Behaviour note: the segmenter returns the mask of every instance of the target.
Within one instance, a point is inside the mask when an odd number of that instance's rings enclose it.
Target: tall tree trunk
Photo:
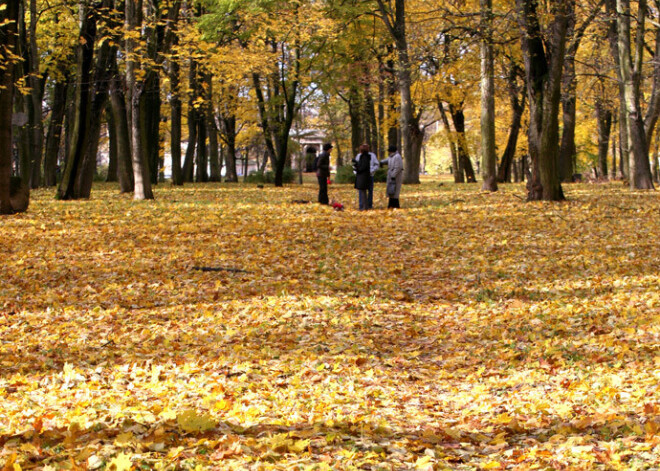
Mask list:
[[[655,149],[652,155],[652,159],[654,164],[653,167],[654,168],[653,177],[655,182],[658,183],[660,182],[660,139],[656,138],[655,141],[655,146],[654,144]]]
[[[67,131],[69,138],[69,149],[65,169],[57,193],[57,198],[65,200],[79,198],[76,186],[76,179],[80,172],[88,145],[87,141],[90,136],[88,129],[93,118],[91,114],[91,104],[92,100],[91,89],[94,48],[96,37],[96,14],[92,8],[88,8],[80,4],[80,11],[81,22],[80,35],[81,39],[78,50],[77,73],[72,124]]]
[[[223,132],[223,136],[226,147],[226,156],[225,160],[226,164],[225,182],[238,182],[237,170],[236,167],[236,120],[235,116],[222,116]]]
[[[577,53],[583,37],[586,30],[600,12],[603,3],[600,3],[592,9],[591,13],[583,19],[580,25],[576,25],[576,17],[574,6],[570,6],[571,11],[567,13],[567,26],[566,36],[570,41],[565,54],[561,93],[561,99],[563,114],[563,121],[561,143],[559,154],[559,171],[561,182],[572,182],[576,167],[576,151],[575,138],[577,93],[575,63]]]
[[[558,165],[560,178],[562,182],[571,182],[575,172],[574,165],[576,150],[575,139],[576,117],[576,88],[575,55],[567,56],[564,63],[564,73],[562,79],[562,95],[561,100],[563,115],[563,122]]]
[[[646,4],[645,0],[639,0],[638,38],[643,38],[638,42],[634,58],[631,43],[630,20],[630,0],[617,0],[617,25],[619,56],[619,63],[624,90],[625,108],[627,113],[629,137],[631,145],[630,170],[630,184],[632,189],[653,189],[654,187],[651,175],[646,136],[642,115],[640,94],[641,66],[643,52],[643,39]]]
[[[373,152],[378,156],[380,151],[379,146],[379,140],[378,125],[376,115],[376,107],[369,87],[367,87],[365,91],[365,117],[367,126],[365,126],[367,130],[366,141],[370,146]]]
[[[141,95],[144,91],[144,83],[138,80],[138,72],[140,65],[137,55],[137,48],[135,38],[129,37],[126,41],[126,54],[127,58],[126,71],[127,86],[130,91],[130,107],[131,151],[134,180],[134,200],[145,200],[154,198],[151,185],[149,166],[149,162],[141,147],[144,128],[144,118],[140,112]],[[138,33],[142,23],[141,18],[142,0],[136,1],[127,1],[125,13],[126,30],[130,36]]]
[[[406,21],[405,0],[394,0],[394,10],[391,12],[391,3],[384,0],[377,0],[381,16],[394,40],[398,55],[397,72],[398,84],[401,103],[400,118],[402,137],[402,146],[404,161],[404,173],[403,182],[409,184],[416,184],[420,182],[419,178],[420,166],[419,155],[415,155],[413,147],[415,138],[420,130],[412,128],[418,124],[415,118],[415,108],[412,96],[412,80],[411,67],[408,48],[408,42],[406,28]]]
[[[651,94],[649,98],[649,102],[644,120],[647,146],[650,146],[653,138],[653,134],[660,115],[660,26],[657,25],[660,21],[660,0],[655,0],[655,8],[654,10],[656,15],[655,19],[656,23],[655,38],[655,49],[653,57],[653,81]]]
[[[198,112],[195,107],[195,103],[198,95],[197,64],[196,60],[191,60],[189,72],[189,87],[190,91],[188,103],[188,141],[183,168],[183,181],[192,183],[194,174],[194,165],[195,151],[197,144],[197,130]]]
[[[208,174],[208,158],[206,141],[207,135],[207,122],[205,113],[202,111],[198,113],[197,126],[198,130],[197,132],[198,138],[197,151],[196,182],[208,182],[209,179]]]
[[[11,159],[12,155],[12,117],[14,86],[14,73],[15,63],[13,57],[16,53],[19,0],[7,0],[5,9],[0,9],[0,57],[2,65],[0,69],[0,214],[12,214],[13,210],[10,199]]]
[[[108,160],[109,158],[107,173],[105,181],[108,182],[118,182],[117,167],[118,167],[117,138],[116,125],[110,103],[106,107],[106,118],[108,134]]]
[[[607,158],[609,146],[609,142],[612,120],[612,111],[603,105],[600,100],[596,100],[596,111],[598,135],[598,173],[603,178],[608,178],[608,171]]]
[[[348,107],[351,131],[351,137],[352,155],[356,155],[361,144],[365,143],[364,138],[362,114],[362,109],[360,97],[357,87],[351,85],[348,94]]]
[[[613,121],[611,134],[612,138],[611,150],[612,156],[612,160],[611,171],[610,176],[611,180],[615,180],[618,176],[617,169],[618,168],[617,163],[617,147],[618,149],[616,137],[617,121],[616,116],[613,112]]]
[[[151,184],[158,184],[160,170],[162,166],[160,147],[160,120],[161,108],[160,85],[160,79],[158,71],[150,67],[147,73],[144,86],[144,92],[141,96],[142,99],[141,108],[144,114],[145,130],[143,138],[143,146],[146,159],[149,163],[150,175],[150,180]]]
[[[622,76],[622,70],[620,64],[620,59],[618,37],[618,25],[616,9],[616,0],[606,0],[606,9],[609,17],[608,26],[608,38],[611,54],[613,58],[618,81],[619,95],[619,102],[620,104],[618,112],[619,149],[620,158],[618,167],[621,178],[625,179],[629,178],[629,144],[628,121],[628,116],[625,105],[625,101],[624,82]]]
[[[463,103],[457,104],[450,104],[450,112],[456,134],[457,148],[459,165],[459,169],[463,170],[467,182],[472,183],[476,182],[476,177],[470,157],[468,145],[465,132],[465,119],[463,107]]]
[[[210,73],[205,76],[206,88],[206,108],[205,112],[206,122],[206,128],[209,141],[209,156],[208,156],[210,163],[210,181],[217,182],[221,182],[221,168],[219,158],[218,130],[216,124],[214,107],[213,102],[214,98],[213,85],[213,77]]]
[[[497,165],[495,134],[495,103],[494,80],[494,64],[492,38],[492,0],[480,0],[481,14],[481,113],[480,125],[481,129],[481,138],[483,190],[488,191],[497,191],[496,165]]]
[[[454,138],[444,105],[441,99],[437,96],[436,100],[442,123],[443,123],[452,161],[452,171],[454,178],[454,183],[465,183],[463,168],[459,160],[456,140]]]
[[[511,172],[515,159],[515,155],[525,107],[526,95],[525,89],[519,90],[517,83],[517,79],[520,68],[512,61],[511,62],[507,76],[507,85],[512,111],[512,120],[506,147],[502,155],[498,172],[498,182],[502,183],[511,182],[512,177]]]
[[[45,79],[40,72],[40,55],[37,43],[37,22],[39,17],[37,7],[37,0],[30,0],[29,4],[30,12],[29,37],[29,72],[28,81],[31,91],[27,101],[29,106],[29,123],[31,136],[30,161],[31,172],[30,185],[31,188],[37,188],[41,186],[43,155],[44,129],[42,114],[42,107]]]
[[[90,120],[87,130],[88,135],[84,140],[85,146],[82,164],[79,172],[76,176],[75,190],[76,198],[90,198],[94,176],[97,166],[97,158],[101,129],[103,113],[107,106],[109,85],[111,78],[111,60],[116,56],[117,48],[111,45],[110,41],[104,41],[98,51],[94,74],[93,87],[90,91],[91,95]],[[96,13],[105,14],[109,7],[108,0],[105,0],[101,8],[97,8]]]
[[[181,165],[181,144],[182,122],[182,105],[180,95],[179,65],[176,58],[172,58],[169,63],[168,74],[171,89],[170,92],[171,127],[170,131],[172,179],[172,184],[178,186],[183,185],[183,175]]]
[[[258,74],[253,74],[253,80],[261,122],[267,148],[270,155],[274,157],[275,187],[283,187],[283,175],[288,157],[288,146],[290,133],[297,110],[296,101],[299,84],[298,78],[300,73],[300,52],[297,50],[292,53],[292,69],[296,71],[291,73],[295,78],[283,80],[276,74],[270,77],[271,82],[267,84],[271,99],[266,101],[262,90],[261,79]],[[277,98],[284,100],[279,105]]]
[[[516,0],[520,27],[522,31],[521,42],[525,66],[530,107],[530,122],[528,135],[529,149],[531,160],[531,174],[528,184],[528,200],[548,200],[552,201],[563,200],[564,196],[560,181],[557,162],[558,158],[559,130],[558,116],[561,93],[561,80],[566,44],[566,38],[569,16],[574,14],[574,0],[559,0],[552,5],[554,19],[548,30],[550,36],[544,45],[537,0]],[[545,44],[549,45],[547,52]]]
[[[46,141],[44,163],[44,185],[49,188],[57,185],[57,165],[62,133],[64,115],[66,110],[67,98],[67,92],[69,87],[68,78],[56,81],[53,87],[52,92],[51,110]]]
[[[115,72],[110,84],[110,107],[113,117],[117,139],[117,178],[119,182],[121,193],[129,193],[133,191],[134,187],[134,180],[132,164],[132,160],[131,141],[126,103],[126,98],[123,92],[124,86],[118,71],[114,68]]]

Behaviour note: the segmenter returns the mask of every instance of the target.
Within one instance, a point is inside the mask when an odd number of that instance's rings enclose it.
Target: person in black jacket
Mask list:
[[[323,146],[323,151],[318,157],[318,161],[316,173],[319,185],[318,202],[325,205],[329,205],[328,190],[328,179],[330,176],[330,152],[333,147],[331,143],[325,143]]]
[[[359,210],[367,210],[368,206],[367,189],[368,191],[370,181],[371,155],[369,151],[369,147],[367,144],[363,144],[360,148],[360,153],[353,161],[356,178],[355,187],[358,191],[359,206]]]

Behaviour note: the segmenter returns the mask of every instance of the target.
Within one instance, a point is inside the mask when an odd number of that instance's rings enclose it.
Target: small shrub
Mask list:
[[[346,165],[337,168],[335,179],[335,183],[344,183],[355,184],[355,174],[353,173],[353,169],[351,165]]]
[[[386,182],[387,180],[387,168],[380,168],[375,172],[374,177],[374,182]]]
[[[253,171],[246,177],[245,182],[248,183],[264,183],[271,184],[275,182],[275,172],[271,170],[264,173],[257,171]],[[286,184],[295,182],[296,174],[293,169],[286,167],[283,171],[283,183]]]
[[[95,182],[104,182],[107,180],[108,170],[109,170],[108,165],[98,165],[93,180]]]
[[[266,183],[266,177],[263,172],[256,171],[252,171],[246,176],[245,181],[247,183]]]

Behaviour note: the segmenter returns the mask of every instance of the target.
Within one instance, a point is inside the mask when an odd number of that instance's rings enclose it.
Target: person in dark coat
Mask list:
[[[319,155],[316,173],[319,185],[318,203],[326,205],[329,205],[328,190],[328,179],[330,176],[330,152],[333,147],[331,143],[325,143],[323,146],[323,152]]]
[[[360,148],[360,154],[354,158],[354,168],[356,175],[355,187],[358,191],[359,206],[359,210],[368,210],[368,204],[367,191],[369,187],[371,163],[371,155],[369,151],[369,145],[363,144]]]

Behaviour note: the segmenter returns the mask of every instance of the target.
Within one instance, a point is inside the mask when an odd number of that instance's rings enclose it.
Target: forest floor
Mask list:
[[[522,185],[505,185],[495,194],[482,193],[477,184],[459,186],[429,182],[403,188],[401,210],[385,211],[384,184],[376,185],[376,211],[356,212],[356,194],[350,185],[330,185],[330,197],[347,205],[345,212],[293,200],[316,200],[315,185],[258,188],[254,185],[204,184],[176,188],[159,184],[154,202],[135,202],[106,183],[95,187],[90,201],[59,202],[50,191],[35,191],[27,214],[0,218],[0,469],[102,469],[397,470],[660,469],[660,195],[656,192],[632,192],[621,185],[565,185],[565,203],[527,203]]]

